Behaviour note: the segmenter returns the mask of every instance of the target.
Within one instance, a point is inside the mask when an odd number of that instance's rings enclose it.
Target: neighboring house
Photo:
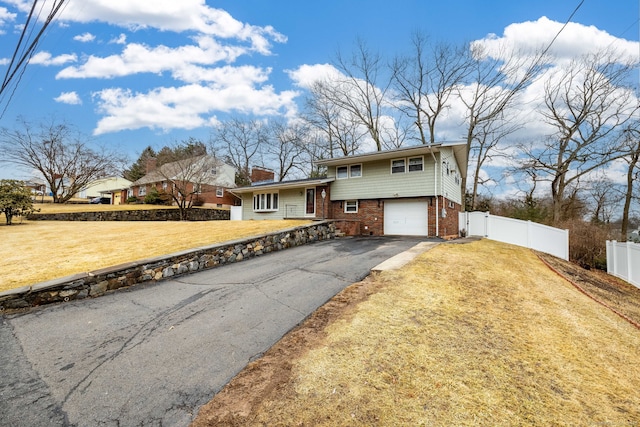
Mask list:
[[[40,196],[44,195],[47,191],[47,184],[40,180],[34,179],[29,181],[24,181],[24,185],[31,190],[32,194],[35,195]]]
[[[232,206],[238,203],[238,198],[227,190],[235,187],[235,178],[236,172],[235,168],[211,156],[204,155],[188,159],[164,164],[156,168],[154,162],[150,162],[147,166],[147,174],[130,185],[127,194],[127,198],[135,197],[141,201],[155,188],[159,193],[171,194],[176,185],[196,194],[198,199],[203,202],[205,206],[226,207]]]
[[[131,181],[121,177],[117,177],[113,176],[95,180],[87,184],[76,196],[80,198],[89,199],[100,197],[108,197],[112,199],[111,203],[114,204],[114,200],[111,196],[110,190],[117,188],[127,188],[131,185]]]
[[[325,218],[338,220],[340,229],[347,228],[349,234],[388,235],[452,236],[458,234],[458,215],[463,201],[462,178],[466,176],[467,155],[465,142],[416,146],[386,151],[322,160],[315,163],[327,167],[327,178],[257,184],[231,190],[242,199],[242,219]]]

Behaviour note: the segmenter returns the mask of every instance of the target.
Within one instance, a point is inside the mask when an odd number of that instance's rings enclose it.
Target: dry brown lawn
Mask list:
[[[53,221],[16,221],[13,226],[0,225],[0,234],[2,241],[0,248],[0,269],[3,273],[0,282],[0,291],[31,285],[39,282],[127,262],[236,239],[301,225],[309,221],[217,221],[195,222],[75,222]]]
[[[640,330],[590,299],[542,263],[532,251],[487,240],[467,244],[442,244],[422,255],[400,271],[385,272],[349,287],[276,345],[260,359],[253,362],[201,410],[193,426],[530,426],[640,426]],[[640,291],[628,296],[640,302]]]
[[[164,209],[178,209],[175,207],[158,205],[138,204],[105,205],[99,204],[80,203],[72,204],[35,203],[34,204],[34,208],[40,212],[38,213],[56,213],[79,212],[92,212],[107,211],[130,210]]]

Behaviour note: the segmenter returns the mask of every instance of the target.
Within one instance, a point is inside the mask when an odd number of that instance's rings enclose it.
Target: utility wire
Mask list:
[[[33,34],[34,25],[30,27],[30,23],[39,0],[34,0],[34,2],[21,33],[20,37],[5,75],[0,91],[0,102],[2,98],[2,95],[7,89],[14,78],[18,75],[20,80],[25,70],[29,60],[33,55],[40,39],[49,25],[53,20],[67,0],[60,0],[53,2],[51,9],[42,26],[34,39],[30,42],[24,40],[25,34],[30,30],[30,35]],[[13,87],[11,95],[5,107],[0,115],[1,120],[17,88],[17,82]],[[38,17],[42,11],[41,7]],[[29,35],[28,39],[32,38]],[[19,53],[22,48],[22,52]]]

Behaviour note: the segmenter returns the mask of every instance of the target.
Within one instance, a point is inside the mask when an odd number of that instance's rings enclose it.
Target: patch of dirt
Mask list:
[[[348,318],[355,310],[356,305],[378,291],[385,285],[377,281],[374,275],[348,287],[315,312],[301,324],[286,335],[260,358],[252,362],[234,378],[207,404],[202,407],[192,427],[213,426],[241,426],[252,425],[252,411],[265,399],[276,394],[287,393],[293,361],[321,343],[326,334],[324,329],[338,318]],[[586,270],[574,264],[539,252],[540,257],[561,275],[584,290],[587,294],[604,303],[635,322],[640,324],[640,289],[604,272]]]
[[[539,257],[568,280],[581,288],[587,294],[594,299],[602,303],[626,317],[637,324],[640,324],[640,289],[614,276],[610,275],[603,271],[595,270],[587,270],[568,261],[563,260],[544,253],[538,253]]]
[[[276,393],[282,393],[289,381],[292,362],[312,348],[318,345],[326,335],[325,328],[338,318],[347,319],[354,312],[356,305],[378,291],[384,285],[375,280],[375,275],[371,275],[360,282],[350,285],[317,310],[298,326],[289,332],[260,358],[250,363],[235,377],[207,404],[202,407],[191,427],[216,426],[245,426],[250,423],[252,410],[265,398]]]

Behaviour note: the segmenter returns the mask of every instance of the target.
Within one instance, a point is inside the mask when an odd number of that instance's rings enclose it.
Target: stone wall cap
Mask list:
[[[84,279],[88,277],[88,273],[84,272],[59,278],[54,279],[47,281],[38,283],[31,286],[31,291],[33,292],[45,290],[51,288],[57,287],[62,285],[66,285],[72,282],[79,280]]]
[[[93,270],[86,274],[93,277],[97,276],[106,275],[112,273],[120,272],[128,269],[135,268],[144,263],[137,261],[129,262],[107,267],[95,270]]]
[[[19,288],[11,289],[4,291],[0,292],[0,298],[7,296],[17,295],[22,294],[28,293],[31,289],[31,286],[27,285]]]

